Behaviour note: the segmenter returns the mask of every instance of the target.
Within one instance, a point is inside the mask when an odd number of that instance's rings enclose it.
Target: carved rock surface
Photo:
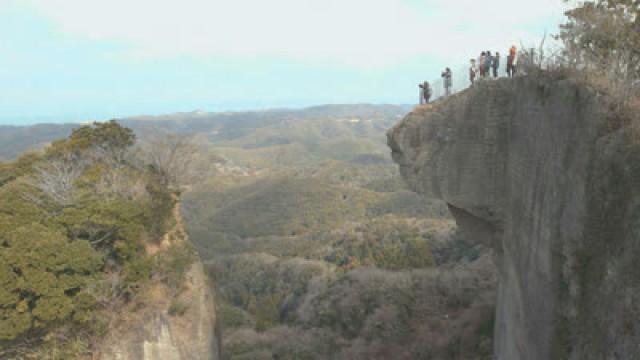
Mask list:
[[[495,333],[495,358],[499,360],[588,359],[640,359],[640,240],[640,150],[632,126],[640,120],[637,113],[624,118],[610,106],[607,97],[567,79],[539,75],[478,83],[470,89],[434,104],[417,108],[388,133],[388,143],[404,178],[414,191],[446,201],[459,226],[471,238],[488,244],[496,250],[499,278],[498,303]]]

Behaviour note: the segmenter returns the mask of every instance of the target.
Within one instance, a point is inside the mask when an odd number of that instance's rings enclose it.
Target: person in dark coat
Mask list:
[[[421,96],[420,97],[420,104],[428,104],[432,95],[432,90],[430,85],[428,81],[425,81],[421,84],[419,84],[420,92]]]
[[[442,73],[441,76],[443,80],[443,84],[445,92],[445,96],[447,96],[451,95],[452,85],[452,74],[451,69],[447,67]]]
[[[500,53],[498,52],[495,53],[497,54],[493,57],[492,62],[492,66],[494,79],[498,77],[498,71],[500,64]]]
[[[490,78],[491,76],[491,69],[492,61],[493,57],[490,51],[487,51],[486,54],[484,61],[485,62],[481,65],[485,68],[484,69],[485,76]]]

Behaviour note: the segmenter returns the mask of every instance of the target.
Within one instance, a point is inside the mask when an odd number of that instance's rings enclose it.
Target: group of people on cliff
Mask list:
[[[492,55],[491,51],[483,51],[480,55],[478,59],[470,59],[469,78],[471,85],[475,84],[476,79],[485,79],[498,78],[501,60],[499,51]],[[516,75],[518,60],[518,54],[516,46],[512,46],[509,50],[506,63],[506,73],[508,77],[512,77]],[[450,96],[452,92],[452,79],[453,75],[451,70],[448,66],[441,74],[445,97]],[[431,86],[428,81],[419,84],[420,94],[420,104],[428,104],[433,94]]]
[[[469,79],[472,85],[474,84],[477,76],[479,75],[480,79],[494,78],[498,78],[498,73],[500,66],[500,53],[496,51],[495,55],[492,55],[491,51],[483,51],[480,55],[478,59],[471,59],[470,62],[471,65],[469,69]],[[508,77],[513,77],[516,73],[518,59],[517,48],[513,46],[509,49],[509,53],[507,60],[506,72]]]

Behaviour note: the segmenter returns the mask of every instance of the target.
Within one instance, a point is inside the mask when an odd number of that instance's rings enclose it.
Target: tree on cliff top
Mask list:
[[[56,344],[99,335],[101,311],[109,306],[104,299],[128,299],[133,297],[138,289],[156,273],[156,261],[145,252],[145,242],[156,240],[166,231],[175,201],[157,171],[148,166],[138,166],[131,158],[130,148],[135,140],[133,132],[113,121],[84,126],[75,130],[69,138],[56,141],[42,153],[29,154],[12,163],[0,164],[0,358],[22,358],[22,353],[47,352],[45,345],[53,335]],[[117,278],[117,282],[105,281],[106,277]],[[56,358],[75,358],[69,355]]]
[[[179,192],[192,185],[202,178],[205,165],[198,162],[201,160],[200,154],[202,150],[198,145],[193,137],[183,135],[166,133],[156,131],[152,131],[146,136],[146,140],[142,147],[142,156],[145,162],[151,166],[160,175],[164,185],[173,191]]]
[[[609,80],[616,81],[635,80],[640,79],[640,0],[595,0],[581,3],[575,8],[566,12],[568,22],[562,25],[559,37],[564,43],[564,56],[570,65],[579,69],[583,69],[606,73]]]
[[[58,155],[62,153],[78,153],[92,149],[99,149],[99,152],[112,154],[115,156],[122,154],[135,143],[136,137],[132,130],[121,126],[115,119],[104,123],[96,122],[91,125],[86,125],[73,130],[69,138],[56,141],[47,150],[47,155]]]

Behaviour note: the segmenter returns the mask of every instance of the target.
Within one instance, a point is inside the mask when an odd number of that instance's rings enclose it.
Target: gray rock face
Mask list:
[[[388,133],[388,143],[405,179],[413,190],[447,202],[461,229],[472,238],[496,248],[500,284],[495,334],[495,358],[500,360],[583,359],[640,359],[640,268],[636,264],[640,253],[640,150],[631,125],[639,119],[626,120],[612,112],[605,98],[570,81],[538,76],[478,83],[471,89],[430,106],[417,108]]]
[[[197,262],[188,273],[186,288],[179,297],[179,301],[186,306],[185,314],[172,316],[168,314],[169,303],[163,289],[159,288],[149,291],[149,303],[144,311],[126,320],[112,331],[111,337],[106,343],[97,359],[104,360],[218,360],[220,356],[220,334],[216,332],[216,321],[214,303],[201,263]]]

